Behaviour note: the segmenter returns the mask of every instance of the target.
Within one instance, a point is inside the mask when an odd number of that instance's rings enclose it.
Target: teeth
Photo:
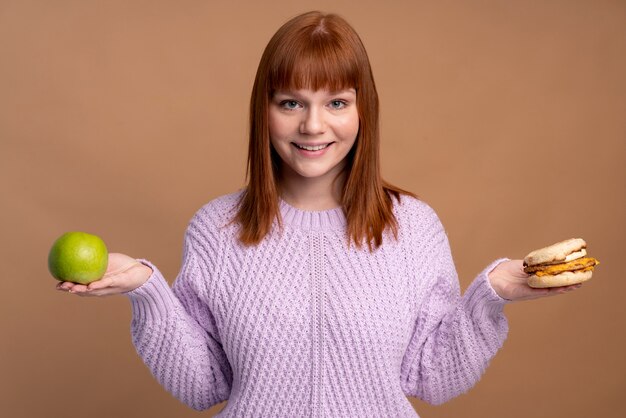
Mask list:
[[[295,144],[298,148],[307,150],[311,151],[315,151],[323,149],[330,145],[330,144],[321,145],[317,146],[302,146],[298,144]]]

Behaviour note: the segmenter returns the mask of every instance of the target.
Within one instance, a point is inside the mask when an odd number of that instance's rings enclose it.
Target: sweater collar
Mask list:
[[[279,197],[279,207],[281,214],[283,223],[303,229],[310,230],[342,229],[348,224],[342,207],[335,208],[326,210],[316,211],[299,209],[289,204]]]

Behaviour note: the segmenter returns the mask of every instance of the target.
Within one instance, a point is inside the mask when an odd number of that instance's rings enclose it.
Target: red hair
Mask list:
[[[356,104],[359,116],[359,131],[354,145],[347,157],[347,178],[342,191],[342,207],[347,220],[348,243],[352,239],[359,248],[365,239],[370,250],[381,245],[383,231],[389,227],[397,239],[397,221],[392,211],[393,207],[392,196],[400,201],[400,194],[415,195],[385,182],[380,176],[379,145],[379,101],[367,53],[358,35],[346,21],[337,15],[310,12],[295,17],[283,25],[274,35],[265,49],[258,68],[251,96],[249,145],[246,176],[249,184],[240,198],[238,211],[234,220],[241,225],[240,240],[245,246],[259,243],[271,229],[275,218],[282,227],[278,202],[280,158],[269,142],[268,109],[270,100],[275,90],[308,89],[314,90],[325,89],[333,91],[354,88],[357,93]]]

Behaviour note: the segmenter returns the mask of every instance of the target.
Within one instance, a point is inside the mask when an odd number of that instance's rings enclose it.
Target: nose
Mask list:
[[[300,125],[300,133],[308,135],[316,135],[324,133],[326,129],[326,125],[324,120],[323,111],[316,107],[310,106],[307,110],[303,115],[303,118]]]

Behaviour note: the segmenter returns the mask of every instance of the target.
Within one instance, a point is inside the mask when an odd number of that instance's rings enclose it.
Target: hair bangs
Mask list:
[[[338,91],[350,88],[356,88],[359,84],[360,72],[356,57],[351,53],[351,49],[326,33],[314,33],[297,39],[285,46],[286,50],[276,55],[283,58],[275,62],[275,67],[271,69],[269,76],[269,86],[272,93],[277,90],[294,90],[307,89],[315,91],[322,89],[326,89],[330,91]]]

